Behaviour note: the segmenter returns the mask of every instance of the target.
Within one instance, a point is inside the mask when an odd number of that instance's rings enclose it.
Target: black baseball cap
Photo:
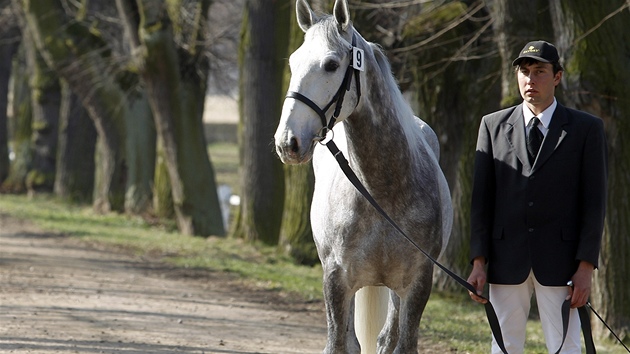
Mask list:
[[[541,62],[550,63],[559,62],[559,56],[557,50],[554,45],[545,41],[539,40],[537,41],[533,41],[526,44],[523,49],[519,52],[519,56],[512,62],[513,66],[517,65],[525,58],[530,58]]]

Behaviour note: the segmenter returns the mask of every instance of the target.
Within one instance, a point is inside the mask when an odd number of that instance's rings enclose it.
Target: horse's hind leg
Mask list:
[[[398,342],[399,336],[399,323],[400,303],[400,299],[393,290],[390,290],[390,294],[389,301],[387,319],[378,337],[378,345],[377,354],[387,354],[393,352]]]
[[[344,279],[339,276],[340,270],[336,270],[331,272],[325,272],[323,284],[326,309],[328,333],[327,343],[323,353],[326,354],[336,354],[340,353],[349,354],[360,354],[360,346],[354,330],[353,313],[353,297],[354,293],[347,287]]]

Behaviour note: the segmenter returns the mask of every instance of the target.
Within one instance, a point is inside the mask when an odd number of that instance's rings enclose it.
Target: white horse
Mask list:
[[[313,160],[316,181],[311,211],[312,230],[323,269],[323,284],[328,326],[328,338],[324,353],[390,353],[417,353],[419,323],[431,291],[433,263],[394,229],[357,191],[344,175],[331,154],[319,142],[334,108],[338,107],[337,123],[328,135],[332,136],[366,188],[381,206],[411,238],[431,256],[437,258],[448,242],[452,224],[452,205],[447,183],[439,165],[439,142],[433,130],[413,114],[401,94],[386,58],[378,46],[364,40],[351,24],[347,0],[336,0],[332,15],[317,16],[305,0],[297,0],[298,24],[305,33],[304,44],[292,54],[289,62],[292,74],[289,91],[275,136],[276,151],[283,162],[289,164],[304,163]],[[380,294],[385,295],[384,306],[388,307],[384,326],[364,314],[378,312],[378,305],[364,310],[360,304],[369,304]],[[362,49],[364,53],[354,54],[353,47]],[[343,104],[336,105],[341,92]],[[359,334],[365,337],[357,340],[355,325]],[[352,75],[359,75],[359,79],[352,79]],[[368,333],[370,326],[376,333]]]

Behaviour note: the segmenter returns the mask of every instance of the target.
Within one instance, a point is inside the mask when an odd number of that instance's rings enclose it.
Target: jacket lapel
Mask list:
[[[533,172],[540,168],[545,163],[567,135],[567,131],[563,128],[568,122],[566,110],[564,107],[558,104],[553,115],[548,132],[543,141],[538,157],[535,162],[533,168]]]
[[[526,145],[526,141],[524,128],[522,104],[516,107],[506,121],[505,126],[505,135],[512,149],[527,171],[531,170],[531,166],[529,160]]]

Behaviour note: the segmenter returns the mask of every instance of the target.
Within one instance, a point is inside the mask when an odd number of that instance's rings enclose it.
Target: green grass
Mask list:
[[[457,353],[490,353],[491,330],[488,324],[483,306],[472,302],[465,291],[455,294],[449,294],[442,292],[434,292],[429,300],[420,325],[421,336],[428,337],[428,342],[433,344],[442,343],[448,343],[448,348],[455,348]],[[542,354],[547,353],[542,335],[542,329],[538,321],[530,321],[527,334],[526,353]]]
[[[308,267],[295,265],[289,258],[280,254],[275,247],[248,244],[240,240],[225,238],[203,238],[182,235],[173,231],[173,227],[150,224],[142,218],[116,214],[96,215],[89,206],[68,205],[51,197],[40,196],[30,199],[25,196],[1,195],[0,200],[0,213],[30,221],[44,230],[93,243],[107,246],[114,250],[121,250],[149,259],[161,261],[176,267],[227,272],[253,285],[296,295],[307,300],[322,300],[321,267]],[[446,348],[451,352],[476,354],[489,352],[491,334],[483,308],[470,300],[464,290],[455,294],[433,292],[420,325],[421,336],[426,343]],[[213,144],[209,148],[217,176],[217,182],[231,185],[234,191],[238,192],[238,151],[234,144]],[[528,341],[525,352],[529,354],[546,354],[541,327],[539,321],[531,320],[528,326]],[[597,341],[598,353],[603,354],[620,354],[627,352],[617,343]]]

